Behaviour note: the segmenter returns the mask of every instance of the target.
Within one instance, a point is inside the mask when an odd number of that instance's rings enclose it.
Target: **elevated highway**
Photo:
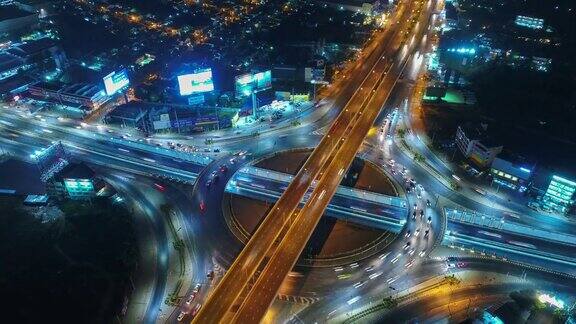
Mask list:
[[[380,49],[363,56],[359,62],[364,68],[362,76],[362,80],[350,83],[352,87],[356,89],[350,99],[339,99],[347,102],[326,134],[277,202],[256,231],[199,313],[194,319],[194,323],[208,323],[229,322],[234,320],[235,311],[243,302],[243,297],[250,292],[250,284],[258,270],[264,266],[263,261],[273,253],[281,239],[293,223],[297,214],[297,208],[314,180],[322,175],[324,165],[334,158],[334,155],[344,142],[346,137],[352,133],[355,124],[360,118],[370,98],[391,66],[391,62],[386,56],[396,51],[386,52],[394,48],[388,43],[396,41],[410,14],[404,2],[398,4],[398,10],[390,22],[389,29],[377,36],[374,43]],[[347,98],[346,91],[338,93],[339,98]],[[372,60],[375,64],[366,64]],[[268,307],[268,302],[263,308]]]

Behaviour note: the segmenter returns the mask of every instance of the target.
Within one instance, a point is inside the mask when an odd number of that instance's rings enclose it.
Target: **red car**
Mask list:
[[[154,183],[154,186],[157,190],[162,192],[165,191],[165,187],[164,186],[157,183]]]
[[[199,205],[201,211],[205,211],[206,207],[204,201],[201,201]]]

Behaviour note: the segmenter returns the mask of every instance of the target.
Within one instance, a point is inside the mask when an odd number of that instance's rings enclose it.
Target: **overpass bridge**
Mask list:
[[[409,210],[406,199],[343,186],[339,186],[329,204],[324,214],[343,220],[376,228],[384,229],[397,233],[401,231],[405,223]],[[285,173],[249,166],[241,169],[233,175],[226,186],[226,192],[259,200],[275,203],[286,189],[293,176]],[[307,202],[316,184],[314,182],[299,205],[302,206]]]

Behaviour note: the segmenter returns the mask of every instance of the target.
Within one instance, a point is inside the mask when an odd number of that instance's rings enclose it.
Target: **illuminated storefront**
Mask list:
[[[573,202],[572,199],[576,190],[576,182],[571,181],[567,179],[554,175],[551,180],[549,185],[542,200],[544,205],[551,210],[562,213],[566,213]]]

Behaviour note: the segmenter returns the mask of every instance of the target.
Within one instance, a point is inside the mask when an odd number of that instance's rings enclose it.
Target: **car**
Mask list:
[[[415,253],[415,248],[413,248],[409,250],[408,254],[411,256]]]
[[[414,236],[417,237],[418,237],[420,233],[420,229],[418,227],[415,231]]]
[[[232,164],[234,164],[236,161],[236,159],[234,158],[232,158],[228,161]]]
[[[223,164],[223,165],[220,166],[220,171],[224,173],[227,172],[228,168],[227,166]]]
[[[163,185],[156,183],[154,183],[154,186],[157,190],[162,192],[165,191],[165,187]]]
[[[428,229],[426,230],[425,231],[424,237],[428,237],[429,235],[429,230]]]
[[[411,236],[411,231],[409,230],[407,230],[405,234],[405,237],[408,238]]]
[[[201,304],[197,304],[193,310],[191,314],[192,318],[193,318],[197,315],[199,311],[202,306]]]
[[[454,263],[447,263],[448,268],[455,268],[456,266],[456,264]]]
[[[422,219],[424,216],[424,210],[420,210],[420,218]]]
[[[410,248],[411,244],[410,242],[407,242],[404,247],[404,250],[408,250],[406,249]]]
[[[401,252],[400,254],[399,252],[396,257],[394,257],[391,261],[392,264],[396,263],[402,256]]]
[[[205,202],[202,200],[199,205],[199,207],[201,211],[205,211],[206,207]]]
[[[426,202],[427,207],[431,207],[431,203],[429,199],[427,199]]]
[[[431,224],[432,220],[431,216],[430,215],[427,219],[427,223],[430,224]]]
[[[213,172],[212,170],[211,176],[213,177],[217,175],[217,171],[215,169]]]
[[[196,284],[194,289],[193,290],[194,293],[198,293],[199,292],[201,288],[201,284],[197,283],[199,284]]]
[[[420,199],[422,198],[420,194],[421,193],[417,193],[417,198]]]
[[[214,150],[212,151],[217,153],[221,151],[220,150],[219,148],[214,148],[216,149],[212,149]]]
[[[415,211],[417,209],[417,205],[418,204],[414,203],[413,208]]]
[[[211,281],[214,277],[214,271],[212,270],[207,273],[207,279],[208,277]]]
[[[208,153],[211,152],[210,148],[204,148],[204,152]]]
[[[456,265],[456,267],[461,268],[465,268],[467,265],[467,263],[463,262],[457,262]]]
[[[196,297],[196,293],[192,293],[188,298],[186,301],[186,305],[190,305],[195,298]]]
[[[179,322],[182,321],[187,314],[187,312],[183,311],[181,311],[178,316],[177,319]]]
[[[209,180],[207,180],[205,185],[207,186],[205,187],[210,187],[212,185],[212,181],[210,178]]]
[[[405,265],[406,268],[410,268],[414,263],[414,260],[412,260],[407,263]]]
[[[413,211],[412,215],[412,219],[415,220],[416,218],[416,211]]]
[[[424,257],[426,254],[426,249],[423,249],[419,254],[420,257]]]

